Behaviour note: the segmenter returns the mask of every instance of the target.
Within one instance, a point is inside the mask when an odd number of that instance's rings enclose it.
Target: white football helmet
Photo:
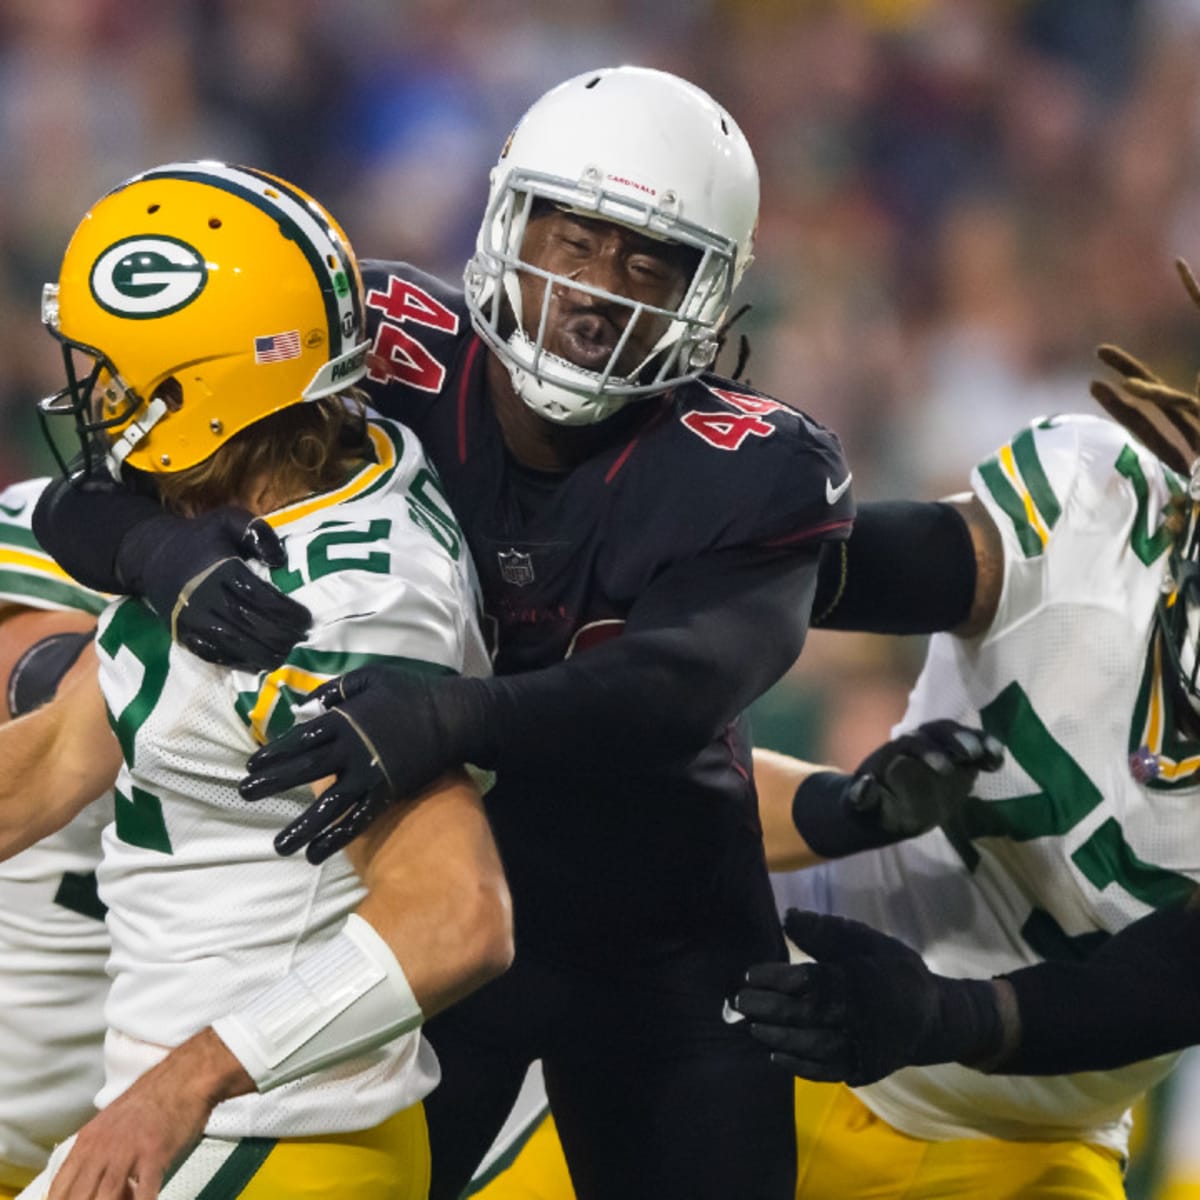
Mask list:
[[[539,414],[560,424],[577,425],[602,421],[633,398],[662,392],[710,367],[718,349],[716,335],[735,288],[751,259],[759,199],[758,171],[749,144],[730,115],[700,88],[668,73],[624,65],[591,71],[558,85],[534,103],[511,134],[491,175],[489,202],[465,276],[467,302],[476,331],[508,367],[517,393]],[[677,309],[657,309],[534,267],[522,260],[522,245],[531,207],[539,198],[588,217],[623,224],[649,236],[694,248],[700,262]],[[635,370],[617,376],[616,365],[627,339],[621,337],[602,371],[583,369],[544,349],[549,301],[555,284],[590,293],[633,310],[626,331],[640,318],[668,317],[667,329]],[[519,271],[547,280],[541,314],[522,314]]]

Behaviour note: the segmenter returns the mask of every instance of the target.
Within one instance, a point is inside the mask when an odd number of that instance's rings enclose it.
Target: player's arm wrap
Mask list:
[[[792,804],[793,824],[811,850],[822,858],[832,859],[888,845],[904,839],[905,835],[887,833],[876,816],[856,811],[849,801],[848,793],[855,776],[832,771],[817,771],[806,777],[797,787]]]
[[[352,913],[341,931],[332,940],[239,1011],[215,1020],[212,1027],[263,1092],[372,1050],[421,1024],[423,1015],[402,968],[383,938],[362,918]]]
[[[44,489],[35,507],[32,521],[33,531],[40,545],[77,581],[96,590],[123,595],[128,589],[121,577],[118,559],[127,535],[147,522],[164,516],[161,506],[151,498],[131,492],[110,481],[91,482],[74,478],[57,479]]]
[[[14,665],[10,673],[6,696],[9,715],[14,718],[32,711],[53,698],[62,680],[94,636],[92,632],[61,632],[38,640],[28,647]]]
[[[746,550],[724,551],[670,568],[642,595],[619,635],[549,668],[513,675],[439,682],[440,727],[461,760],[498,771],[572,772],[591,769],[636,771],[671,764],[692,757],[793,664],[802,648],[816,578],[816,549],[785,555]]]
[[[1120,931],[1083,962],[1044,962],[998,978],[997,983],[1007,982],[1015,994],[1020,1027],[1014,1050],[988,1069],[998,1073],[1040,1075],[1111,1069],[1200,1043],[1200,907],[1157,910]]]
[[[894,634],[925,634],[953,629],[969,618],[976,587],[976,553],[967,524],[954,506],[940,502],[882,501],[860,503],[849,541],[826,545],[821,561],[817,591],[813,604],[814,627]]]

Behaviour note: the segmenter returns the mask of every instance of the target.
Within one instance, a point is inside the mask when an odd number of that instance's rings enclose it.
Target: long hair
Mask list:
[[[194,515],[228,503],[246,500],[244,492],[249,480],[269,480],[272,494],[298,496],[329,490],[342,482],[358,462],[371,459],[363,402],[359,393],[351,393],[295,404],[258,421],[238,432],[205,461],[183,471],[154,475],[153,486],[165,508],[184,515]]]

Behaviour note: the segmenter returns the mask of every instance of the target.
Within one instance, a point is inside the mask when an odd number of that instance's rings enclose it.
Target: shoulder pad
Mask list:
[[[1136,475],[1144,482],[1134,485],[1161,495],[1161,500],[1182,485],[1178,478],[1112,420],[1085,414],[1071,414],[1036,420],[977,466],[970,475],[973,489],[991,513],[1005,541],[1027,559],[1042,553],[1075,496],[1087,510],[1101,513],[1116,494],[1128,498],[1130,477]]]
[[[849,471],[838,436],[806,414],[751,387],[708,374],[681,391],[676,408],[678,422],[694,437],[718,452],[693,456],[693,461],[704,468],[705,490],[717,502],[729,501],[730,510],[725,544],[788,544],[848,537],[854,511]]]

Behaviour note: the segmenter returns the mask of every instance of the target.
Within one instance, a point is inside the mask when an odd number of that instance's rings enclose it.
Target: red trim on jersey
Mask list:
[[[604,479],[606,484],[610,483],[628,459],[639,440],[642,436],[652,430],[665,419],[669,411],[665,405],[656,413],[652,415],[638,433],[634,435],[605,474]]]
[[[457,400],[458,452],[460,464],[465,463],[467,454],[466,423],[466,401],[469,385],[475,362],[482,345],[481,341],[476,334],[467,349],[465,365],[461,378]]]
[[[610,483],[615,476],[624,464],[632,452],[639,439],[640,434],[631,439],[624,449],[606,473],[604,479],[606,484]]]
[[[730,723],[723,731],[720,739],[724,744],[730,755],[730,767],[748,784],[752,782],[752,776],[738,760],[733,738],[735,728]]]
[[[803,541],[830,530],[849,527],[853,524],[853,518],[843,518],[814,526],[798,533],[768,541],[762,544],[768,547],[775,547],[788,545]]]

